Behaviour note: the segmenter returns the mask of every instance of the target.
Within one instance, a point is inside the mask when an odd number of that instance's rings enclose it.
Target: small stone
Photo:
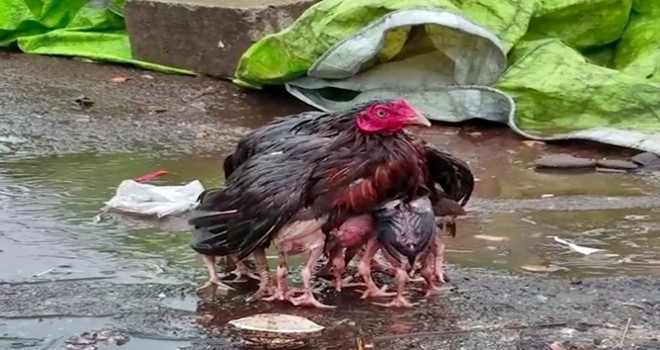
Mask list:
[[[633,162],[629,161],[621,160],[615,160],[613,159],[609,160],[607,159],[597,160],[597,166],[606,168],[615,169],[624,169],[628,170],[637,169],[639,166]]]
[[[578,168],[595,167],[597,163],[596,159],[582,158],[575,157],[569,154],[557,154],[553,155],[546,155],[539,158],[535,163],[536,168]]]
[[[643,152],[631,157],[631,161],[637,164],[642,166],[646,166],[654,164],[660,164],[660,156],[650,152]]]
[[[166,294],[162,293],[161,292],[158,296],[158,298],[163,299],[167,297]]]

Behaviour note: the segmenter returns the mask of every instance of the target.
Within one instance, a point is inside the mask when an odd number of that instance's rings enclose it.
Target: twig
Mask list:
[[[447,336],[466,334],[476,332],[490,332],[506,330],[520,330],[538,328],[547,328],[562,327],[567,325],[566,321],[561,323],[556,323],[520,326],[489,327],[485,328],[477,328],[462,330],[435,331],[425,332],[420,332],[403,334],[374,337],[372,341],[381,341],[402,338],[416,337]]]
[[[619,343],[619,347],[622,347],[624,343],[628,333],[632,318],[633,317],[629,317],[627,321],[627,323],[625,327],[621,338]]]

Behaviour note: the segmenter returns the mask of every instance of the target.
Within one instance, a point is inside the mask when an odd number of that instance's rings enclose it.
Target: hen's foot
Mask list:
[[[408,301],[405,297],[401,296],[396,296],[391,302],[387,303],[378,303],[374,302],[373,304],[389,308],[412,308],[415,304],[412,303]]]
[[[289,299],[292,304],[296,306],[301,306],[321,308],[330,309],[336,308],[336,306],[324,304],[317,300],[313,294],[314,293],[307,291],[309,292],[304,292],[301,296],[294,298]]]

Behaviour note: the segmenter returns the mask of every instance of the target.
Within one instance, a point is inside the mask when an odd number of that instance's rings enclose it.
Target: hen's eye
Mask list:
[[[386,116],[387,113],[383,110],[379,110],[376,112],[377,116],[382,118]]]

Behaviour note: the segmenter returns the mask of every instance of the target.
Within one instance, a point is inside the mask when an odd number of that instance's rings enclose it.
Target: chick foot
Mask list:
[[[244,263],[239,261],[240,262],[236,262],[236,268],[229,272],[220,274],[220,278],[224,280],[229,283],[236,283],[247,282],[248,278],[255,280],[260,281],[261,277],[257,274],[252,272]],[[229,279],[230,276],[234,276],[233,278]]]
[[[288,269],[287,258],[286,254],[280,253],[280,264],[277,268],[277,287],[274,293],[270,296],[262,299],[264,301],[272,302],[273,301],[285,301],[290,300],[295,292],[299,291],[299,289],[293,289],[289,287],[287,282],[288,274]]]
[[[387,286],[385,285],[379,289],[374,282],[373,284],[367,284],[367,288],[363,293],[360,299],[391,297],[396,295],[396,293],[394,292],[386,292],[387,290]]]
[[[412,308],[415,304],[408,301],[404,296],[400,295],[401,296],[396,296],[391,302],[387,303],[381,303],[373,302],[374,305],[383,306],[383,307],[392,308]]]
[[[294,298],[290,298],[289,300],[293,305],[298,306],[314,307],[318,308],[333,309],[337,306],[324,304],[317,300],[312,291],[305,291],[301,296]]]
[[[306,263],[301,270],[300,275],[303,282],[303,294],[300,296],[295,298],[289,299],[292,304],[296,306],[308,306],[320,308],[336,308],[336,306],[327,305],[318,301],[313,294],[312,283],[313,273],[313,269],[323,252],[323,246],[313,248],[310,252]]]
[[[204,285],[197,289],[197,292],[207,292],[211,295],[215,295],[218,288],[225,290],[233,290],[235,289],[227,285],[220,280],[218,276],[216,264],[215,257],[211,256],[203,255],[203,260],[206,267],[209,279]]]
[[[404,296],[404,292],[405,286],[408,281],[408,275],[402,268],[398,268],[395,275],[395,279],[397,286],[397,291],[396,296],[391,302],[383,304],[384,303],[374,303],[374,304],[390,308],[410,308],[414,306],[414,304],[408,301]]]
[[[260,282],[259,289],[252,295],[245,300],[248,302],[252,302],[258,300],[262,300],[266,297],[270,296],[276,292],[276,290],[271,281],[270,274],[268,266],[268,262],[263,248],[258,248],[253,254],[255,258],[255,266],[258,273],[260,277]]]

